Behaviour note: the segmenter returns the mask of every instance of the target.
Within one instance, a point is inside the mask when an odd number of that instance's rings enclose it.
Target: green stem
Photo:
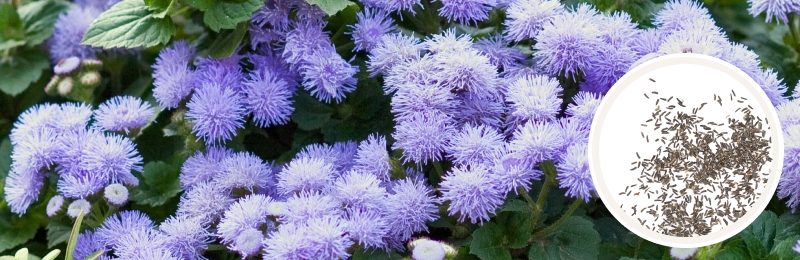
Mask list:
[[[800,38],[798,38],[798,27],[797,25],[798,17],[795,13],[791,13],[790,15],[789,13],[789,20],[787,24],[788,25],[790,34],[794,42],[793,43],[793,48],[796,52],[800,53]]]
[[[531,208],[535,211],[537,211],[536,205],[526,190],[521,186],[517,187],[517,192],[522,195],[522,196],[526,201]]]
[[[353,42],[349,42],[341,46],[336,47],[336,51],[339,52],[345,51],[349,51],[356,45]]]
[[[546,201],[546,198],[549,192],[550,188],[555,181],[555,177],[554,174],[549,174],[545,169],[545,181],[539,195],[537,199],[537,203],[536,204],[539,209],[543,208]]]
[[[438,175],[436,179],[437,182],[441,179],[443,175],[444,175],[443,170],[439,162],[434,160],[433,165]]]
[[[345,30],[348,27],[346,26],[340,26],[339,28],[331,38],[331,42],[335,42],[340,36],[344,34]]]
[[[556,222],[549,226],[537,232],[532,236],[528,242],[531,243],[536,240],[540,238],[544,237],[550,234],[554,231],[566,221],[572,214],[581,204],[583,202],[579,199],[576,199],[570,207]]]

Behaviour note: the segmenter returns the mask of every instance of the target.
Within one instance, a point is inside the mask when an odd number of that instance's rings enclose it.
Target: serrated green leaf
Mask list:
[[[528,254],[529,259],[598,259],[600,236],[594,228],[592,222],[583,218],[574,216],[570,216],[563,224],[556,229],[552,235],[534,242]]]
[[[714,258],[716,260],[745,260],[750,259],[747,253],[742,249],[738,247],[734,246],[728,246],[722,249],[723,250],[718,251]]]
[[[225,30],[221,31],[209,48],[209,55],[213,58],[217,59],[221,59],[229,57],[235,52],[242,41],[246,33],[250,23],[245,22],[241,22],[235,29],[231,30]]]
[[[10,3],[4,2],[0,4],[0,40],[6,40],[11,39],[22,40],[24,36],[24,33],[22,25],[22,21],[13,6]]]
[[[774,213],[770,211],[764,211],[756,218],[757,219],[741,232],[739,234],[740,237],[744,238],[745,243],[747,243],[747,239],[751,236],[761,243],[765,251],[770,251],[774,244],[774,240],[778,233],[780,231],[784,229],[784,225]],[[750,249],[750,245],[748,243],[748,249]]]
[[[503,228],[492,222],[488,222],[473,232],[472,237],[472,241],[470,244],[470,249],[469,253],[475,255],[484,260],[495,259],[512,259],[509,250],[503,246]]]
[[[56,221],[51,220],[46,227],[47,233],[47,244],[48,248],[52,248],[61,243],[66,242],[69,240],[71,229],[71,227],[63,224]]]
[[[797,243],[798,240],[800,240],[800,235],[796,235],[788,238],[777,244],[770,254],[771,257],[776,257],[782,260],[796,260],[800,259],[800,255],[792,249]]]
[[[521,212],[525,212],[530,211],[530,208],[527,203],[521,200],[515,199],[514,199],[507,202],[502,206],[500,211],[502,212],[506,211]]]
[[[319,6],[324,12],[330,16],[332,16],[351,5],[356,4],[348,0],[306,0],[307,4],[315,5]]]
[[[764,258],[767,254],[767,250],[765,247],[757,237],[751,233],[747,232],[742,232],[738,235],[744,240],[742,241],[746,244],[747,251],[751,259],[760,259]]]
[[[181,190],[180,182],[178,178],[179,170],[175,167],[162,161],[155,161],[145,164],[144,171],[140,177],[140,185],[132,190],[131,200],[135,201],[138,204],[154,206],[158,206],[162,205],[172,198],[176,196]]]
[[[107,11],[102,14],[93,22],[85,34],[81,44],[89,45],[95,47],[111,48],[124,47],[130,48],[141,47],[151,47],[160,44],[167,43],[176,30],[175,26],[170,18],[156,18],[156,12],[146,5],[143,0],[126,0],[113,6]]]
[[[237,1],[229,0],[227,1],[219,1],[204,10],[204,22],[210,28],[215,31],[219,31],[222,29],[235,29],[239,23],[247,21],[251,18],[253,13],[264,5],[264,1],[260,0],[243,0]]]
[[[4,79],[0,83],[0,90],[10,95],[15,96],[26,90],[30,84],[38,80],[41,75],[43,70],[49,68],[49,63],[47,54],[40,50],[35,49],[20,52],[10,60],[6,62],[0,63],[0,79]]]
[[[65,12],[70,8],[70,4],[68,2],[56,0],[46,0],[42,1],[30,2],[20,7],[17,11],[19,13],[25,33],[26,41],[29,46],[34,46],[40,44],[52,34],[55,22],[60,14]]]
[[[530,212],[508,212],[508,218],[504,226],[505,230],[504,234],[505,234],[508,248],[517,249],[527,246],[528,239],[531,237],[532,225]]]
[[[290,118],[297,123],[300,129],[308,131],[318,129],[327,123],[330,119],[333,112],[329,106],[317,100],[304,91],[298,91],[296,96],[294,97],[295,101],[295,110]]]
[[[150,7],[156,10],[161,11],[167,10],[168,6],[174,1],[170,0],[144,0],[145,4]]]
[[[180,1],[186,4],[199,9],[200,10],[205,12],[216,4],[222,0],[182,0]]]

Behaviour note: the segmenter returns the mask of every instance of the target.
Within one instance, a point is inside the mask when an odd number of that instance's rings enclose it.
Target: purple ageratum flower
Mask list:
[[[716,26],[712,20],[699,19],[685,22],[681,24],[682,28],[665,37],[663,44],[659,48],[658,52],[663,54],[684,53],[688,53],[703,54],[715,57],[720,58],[723,50],[729,44],[727,38],[720,28]]]
[[[595,189],[589,169],[587,154],[588,145],[585,141],[580,143],[576,143],[567,148],[566,153],[561,154],[557,166],[558,174],[556,178],[559,182],[561,188],[567,188],[566,196],[576,198],[581,198],[587,203],[592,196],[591,194]]]
[[[268,237],[263,241],[264,247],[264,259],[308,259],[309,251],[312,250],[308,245],[307,240],[305,226],[291,223],[287,223],[285,224],[281,224],[275,232],[271,232]]]
[[[60,114],[56,116],[52,126],[51,126],[57,134],[62,134],[67,132],[78,131],[86,128],[88,122],[91,118],[93,113],[90,105],[82,103],[72,102],[60,104]]]
[[[306,20],[317,21],[322,21],[325,16],[327,15],[319,6],[315,4],[313,5],[308,3],[304,1],[295,1],[295,5],[297,13],[297,19],[302,21]]]
[[[334,168],[334,177],[343,172],[347,171],[353,166],[355,157],[358,149],[358,143],[351,141],[347,142],[337,142],[332,145],[322,144],[311,144],[305,147],[297,154],[295,158],[299,159],[301,158],[320,159]]]
[[[452,136],[445,150],[448,157],[457,165],[483,165],[492,161],[493,157],[504,145],[503,137],[497,129],[493,127],[485,125],[478,125],[466,124],[463,128]]]
[[[292,93],[287,84],[282,78],[266,69],[261,69],[252,71],[247,80],[243,83],[244,87],[244,93],[247,98],[244,101],[244,105],[248,113],[252,113],[255,124],[260,127],[267,127],[271,125],[282,125],[289,121],[290,116],[294,110],[292,97]]]
[[[153,222],[146,214],[133,210],[126,211],[122,211],[106,219],[101,226],[96,229],[94,235],[96,240],[107,247],[113,247],[119,244],[119,240],[124,234],[142,230],[151,230],[154,226]]]
[[[636,54],[635,57],[639,58],[644,56],[648,54],[657,52],[660,46],[663,42],[665,34],[660,29],[656,28],[649,28],[647,29],[638,31],[638,33],[631,39],[630,46],[631,50]]]
[[[229,88],[223,88],[218,85],[205,83],[203,87],[198,89],[187,105],[188,109],[186,116],[193,125],[192,132],[198,136],[198,139],[203,138],[207,144],[222,142],[232,139],[236,134],[236,130],[244,126],[244,118],[245,110],[242,105],[242,97],[233,90]]]
[[[800,99],[794,99],[794,100],[783,102],[776,107],[776,111],[781,125],[787,127],[790,125],[800,125]]]
[[[242,57],[238,54],[227,58],[222,59],[200,58],[196,61],[197,68],[192,79],[192,84],[196,91],[200,88],[205,88],[206,85],[215,85],[221,88],[227,88],[232,89],[238,92],[242,90],[243,86],[241,84],[245,77],[245,76],[239,63]]]
[[[290,223],[304,224],[313,219],[317,218],[321,218],[326,216],[337,217],[341,216],[343,213],[341,205],[336,199],[329,195],[324,195],[323,193],[314,191],[315,192],[302,192],[294,194],[293,196],[288,198],[285,205],[286,207],[283,215],[278,216],[278,221],[282,224],[280,225]]]
[[[59,179],[57,184],[58,190],[61,194],[69,198],[85,198],[99,192],[107,184],[109,180],[107,176],[103,174],[94,174],[89,171],[82,170],[79,172],[71,172],[68,174],[62,174]]]
[[[100,242],[95,233],[90,230],[87,230],[82,233],[78,235],[75,245],[75,249],[73,253],[73,259],[85,259],[89,256],[95,252],[99,250],[106,250],[105,246]],[[105,254],[101,254],[101,257],[98,259],[106,259],[108,258]]]
[[[207,226],[202,224],[199,218],[184,215],[179,216],[174,216],[167,219],[159,225],[159,230],[165,234],[165,242],[163,246],[169,250],[175,256],[181,259],[207,259],[201,255],[213,240],[213,235],[207,230]]]
[[[354,244],[346,232],[347,227],[347,223],[338,217],[332,216],[322,216],[324,217],[310,219],[307,224],[307,241],[309,248],[313,248],[310,259],[347,259],[351,255],[346,250]]]
[[[389,237],[402,241],[408,240],[414,233],[428,230],[425,222],[438,220],[438,209],[437,205],[439,201],[433,194],[432,188],[424,184],[424,180],[407,179],[397,180],[392,189],[391,194],[387,197],[385,213],[389,228]]]
[[[779,79],[777,73],[770,68],[763,70],[759,70],[751,75],[757,84],[758,83],[769,99],[774,106],[777,106],[788,99],[782,95],[787,92],[787,88],[783,80]]]
[[[546,23],[536,37],[537,42],[533,47],[536,51],[534,57],[548,73],[554,75],[561,74],[573,78],[582,70],[590,66],[591,57],[595,56],[598,51],[597,48],[602,42],[600,38],[601,31],[598,27],[598,14],[596,10],[587,4],[581,4],[566,13],[554,17],[551,23]]]
[[[212,223],[221,217],[225,210],[235,201],[224,188],[210,182],[206,182],[195,185],[193,189],[185,192],[178,203],[177,215],[185,215],[199,218],[201,223],[206,224]]]
[[[207,148],[205,153],[198,151],[192,156],[187,159],[182,167],[180,177],[181,186],[185,190],[190,190],[196,185],[212,180],[222,169],[221,164],[224,160],[233,155],[233,151],[222,147],[212,146]]]
[[[499,128],[501,127],[503,114],[507,111],[503,103],[502,98],[470,96],[462,94],[456,96],[456,101],[460,107],[457,109],[453,109],[453,117],[456,122],[456,128],[462,128],[465,124],[484,125]]]
[[[214,178],[213,182],[221,187],[230,191],[238,188],[248,190],[252,192],[255,190],[267,190],[274,183],[274,177],[270,167],[266,164],[257,156],[248,152],[240,152],[229,156],[221,162],[219,174]]]
[[[355,25],[348,25],[353,31],[347,33],[351,35],[354,43],[355,43],[354,52],[363,50],[370,52],[380,44],[382,36],[385,35],[396,28],[391,18],[387,12],[379,9],[366,8],[357,14],[357,20]]]
[[[543,75],[537,76],[525,76],[519,79],[510,86],[506,98],[506,102],[511,104],[509,106],[510,114],[514,120],[521,122],[530,121],[547,121],[554,120],[560,109],[561,103],[561,96],[563,89],[555,78]]]
[[[617,46],[606,44],[602,44],[598,46],[599,52],[594,56],[589,59],[593,66],[587,67],[584,71],[584,78],[586,82],[592,82],[591,87],[582,89],[582,90],[591,92],[604,94],[612,87],[615,82],[627,72],[636,61],[635,53],[625,45]]]
[[[458,215],[459,222],[464,222],[468,217],[472,224],[478,223],[482,223],[489,220],[490,216],[495,214],[495,210],[504,203],[505,193],[497,184],[499,180],[496,175],[491,174],[487,168],[482,164],[473,164],[454,167],[451,172],[444,176],[440,186],[443,200],[449,200],[450,204],[448,208],[449,215],[453,216]]]
[[[665,3],[664,8],[657,13],[654,18],[654,23],[659,29],[669,34],[678,29],[681,28],[681,24],[687,22],[695,20],[711,20],[712,18],[707,9],[699,2],[692,0],[671,0]]]
[[[387,235],[389,228],[385,218],[381,215],[380,211],[370,210],[368,211],[357,211],[350,213],[346,221],[347,226],[346,230],[352,240],[357,241],[359,245],[364,246],[364,248],[372,248],[377,249],[386,247],[386,243],[384,239]]]
[[[414,245],[411,254],[414,260],[432,260],[445,259],[447,253],[444,248],[439,242],[427,239],[422,239],[412,242]]]
[[[439,111],[425,111],[427,112],[416,113],[398,122],[392,137],[397,141],[393,144],[392,149],[402,149],[402,155],[401,159],[405,162],[409,162],[422,163],[429,160],[437,161],[441,159],[444,148],[453,131],[453,119]]]
[[[531,186],[531,180],[539,180],[544,173],[539,170],[526,167],[516,158],[508,152],[508,149],[504,147],[503,149],[495,153],[494,160],[491,166],[490,171],[495,175],[498,180],[497,184],[503,193],[513,192],[518,195],[517,187],[522,187],[526,192],[530,190]]]
[[[385,181],[390,179],[390,172],[392,168],[389,155],[387,148],[386,138],[382,135],[374,134],[370,134],[366,140],[360,142],[358,146],[358,150],[355,157],[355,164],[353,168],[358,171],[370,173],[374,175],[380,180]]]
[[[253,234],[248,234],[250,230],[256,230],[261,226],[268,222],[267,215],[267,206],[272,200],[267,196],[255,194],[247,196],[234,203],[226,211],[217,228],[217,236],[222,239],[222,243],[226,244],[229,250],[239,253],[244,258],[258,254],[261,248],[261,242],[264,238],[264,234],[259,231]],[[255,237],[250,241],[258,241],[258,246],[252,246],[248,243],[242,243],[241,238],[248,238]]]
[[[435,54],[454,51],[461,52],[470,50],[473,46],[473,40],[471,36],[467,34],[457,35],[455,29],[451,28],[440,34],[436,34],[426,39],[423,43],[423,47],[431,53]]]
[[[558,151],[563,145],[564,141],[561,135],[558,124],[546,122],[534,122],[530,121],[515,130],[513,136],[513,140],[510,142],[508,147],[511,155],[519,160],[523,166],[529,169],[534,167],[539,163],[546,160],[554,159]]]
[[[251,44],[254,48],[260,43],[268,43],[285,39],[285,36],[289,29],[290,22],[289,17],[292,8],[294,4],[293,1],[287,0],[267,0],[261,8],[254,12],[250,24],[249,30],[251,37]]]
[[[543,29],[545,25],[552,21],[555,17],[565,12],[564,6],[558,1],[552,0],[513,0],[506,11],[507,17],[504,23],[505,28],[504,33],[507,38],[516,41],[521,41],[525,39],[532,39]]]
[[[297,68],[306,62],[307,58],[312,56],[316,51],[326,51],[335,52],[334,48],[327,33],[323,31],[325,24],[324,22],[312,20],[299,20],[291,24],[292,28],[287,35],[283,50],[282,56],[285,61],[290,64],[293,69]]]
[[[143,172],[142,157],[137,151],[134,143],[126,137],[113,134],[106,134],[102,139],[87,145],[89,149],[86,153],[85,163],[90,171],[104,174],[113,183],[122,183],[137,186],[139,182],[137,178],[131,174],[131,171]]]
[[[12,169],[5,181],[4,192],[5,196],[4,198],[10,207],[11,211],[19,215],[23,215],[31,204],[38,199],[39,194],[44,184],[44,174],[37,172],[19,172],[13,169]]]
[[[16,146],[21,139],[33,132],[38,132],[45,128],[49,128],[52,132],[52,126],[54,126],[58,116],[65,116],[61,113],[60,108],[57,104],[46,103],[32,106],[20,114],[17,120],[14,124],[9,137],[12,145]]]
[[[171,254],[165,247],[166,235],[152,228],[147,229],[137,229],[121,234],[112,248],[116,256],[121,259],[150,259],[168,260],[176,259]]]
[[[107,131],[123,132],[127,133],[131,130],[139,129],[149,123],[153,117],[156,111],[148,103],[137,97],[129,96],[116,96],[102,103],[94,113],[95,125]]]
[[[384,206],[384,200],[387,193],[385,188],[379,186],[380,182],[375,175],[363,172],[355,171],[350,171],[336,180],[333,184],[334,188],[333,196],[344,205],[346,209],[353,211],[360,211],[381,210]]]
[[[747,47],[746,45],[738,43],[730,43],[727,47],[723,49],[721,56],[721,60],[722,59],[730,63],[750,75],[754,75],[760,71],[760,61],[758,55]]]
[[[601,30],[600,38],[607,44],[613,46],[627,46],[637,34],[637,24],[633,22],[631,16],[624,12],[615,12],[608,15],[602,15],[598,16],[599,27]]]
[[[381,74],[387,73],[391,68],[400,63],[407,60],[419,59],[422,46],[419,39],[399,33],[388,33],[381,36],[378,44],[370,50],[367,63],[367,67],[371,77]]]
[[[573,98],[573,102],[568,105],[565,113],[572,118],[585,122],[591,125],[595,114],[598,107],[603,97],[602,95],[595,93],[590,92],[580,91]]]
[[[47,216],[52,217],[59,213],[63,207],[64,203],[64,196],[58,195],[56,195],[51,198],[48,203],[46,210]]]
[[[486,98],[499,97],[499,92],[498,88],[499,82],[498,73],[494,66],[489,62],[489,58],[481,54],[476,50],[470,50],[461,52],[457,51],[442,52],[434,55],[437,70],[435,74],[436,78],[441,85],[456,92],[465,92],[470,95]]]
[[[590,130],[590,125],[583,121],[577,119],[571,118],[561,118],[557,120],[558,127],[559,125],[560,134],[563,140],[563,145],[560,149],[560,153],[566,152],[568,148],[574,144],[579,143],[588,143],[588,139]]]
[[[409,85],[437,85],[438,83],[434,73],[437,68],[437,64],[432,55],[427,55],[421,58],[405,60],[391,67],[388,72],[384,75],[384,92],[388,94],[393,93],[399,89]]]
[[[95,54],[96,50],[90,46],[80,44],[83,37],[90,25],[103,11],[93,8],[87,8],[76,6],[65,13],[60,14],[55,24],[52,35],[47,42],[52,63],[56,63],[63,59],[75,56],[82,59],[95,58]]]
[[[491,37],[479,39],[473,46],[481,54],[489,58],[489,62],[494,65],[499,69],[509,68],[523,61],[526,57],[520,50],[514,47],[509,47],[509,42],[499,34]]]
[[[800,125],[793,124],[791,125],[787,125],[783,128],[784,142],[784,155],[783,172],[779,181],[777,191],[777,196],[781,199],[787,199],[786,204],[792,211],[794,213],[800,203],[800,171],[797,169],[800,169]],[[792,101],[794,104],[796,101]]]
[[[86,163],[89,145],[104,141],[105,134],[100,130],[96,128],[89,128],[63,133],[55,140],[56,152],[55,162],[57,165],[57,170],[62,177],[68,175],[81,176],[91,170]],[[103,177],[96,173],[91,176]]]
[[[332,98],[337,103],[341,101],[346,93],[351,92],[356,89],[357,79],[353,76],[358,72],[357,67],[350,64],[346,61],[334,51],[325,49],[318,51],[306,58],[306,61],[300,68],[303,79],[302,85],[306,90],[310,91],[311,95],[324,102],[330,103]]]
[[[85,215],[89,215],[92,206],[91,205],[87,200],[83,199],[79,199],[72,202],[67,208],[67,215],[73,218],[78,218],[81,214]]]
[[[50,168],[57,157],[58,146],[53,145],[56,141],[58,136],[54,132],[47,128],[43,128],[39,130],[27,133],[23,136],[18,138],[17,143],[13,145],[11,157],[12,162],[11,166],[12,170],[21,174],[33,174],[38,173],[44,169]]]
[[[766,13],[766,22],[770,23],[773,18],[779,23],[783,22],[785,24],[789,23],[787,16],[787,14],[800,12],[800,2],[792,0],[748,0],[749,7],[748,11],[752,16],[756,17],[762,13]]]
[[[185,40],[180,40],[174,42],[171,46],[161,50],[157,59],[153,66],[153,96],[159,103],[161,107],[168,108],[176,108],[182,100],[190,94],[193,88],[192,80],[194,71],[187,66],[191,63],[194,54],[194,50]]]
[[[272,48],[262,47],[257,50],[253,53],[249,53],[247,56],[247,60],[251,63],[256,70],[262,70],[269,71],[271,75],[281,79],[285,82],[288,90],[293,94],[296,92],[298,86],[300,86],[301,76],[299,72],[290,68],[288,63],[284,59],[279,56],[281,52]]]
[[[391,111],[395,116],[399,120],[427,111],[440,111],[446,114],[453,114],[456,105],[455,100],[456,96],[448,89],[436,84],[409,84],[400,87],[395,93],[391,101]]]
[[[375,1],[379,7],[389,12],[395,12],[399,15],[401,11],[407,11],[413,14],[416,14],[416,11],[412,8],[415,6],[420,6],[422,9],[422,5],[420,0],[375,0]]]
[[[439,10],[439,16],[447,18],[450,21],[457,21],[462,24],[468,24],[475,23],[488,19],[488,12],[498,4],[495,0],[437,0],[442,3],[442,7]]]
[[[319,158],[309,158],[298,158],[287,164],[277,177],[278,181],[277,185],[279,193],[288,194],[295,192],[310,191],[320,191],[325,189],[333,180],[335,173],[332,165]]]

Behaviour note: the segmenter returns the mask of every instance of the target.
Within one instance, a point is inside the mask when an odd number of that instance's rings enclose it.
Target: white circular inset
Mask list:
[[[639,236],[660,245],[685,248],[705,246],[720,242],[740,232],[756,219],[766,206],[777,188],[783,161],[783,145],[781,128],[773,105],[758,84],[744,72],[729,63],[713,57],[695,54],[672,54],[653,59],[633,68],[612,87],[600,103],[592,124],[588,150],[589,166],[599,197],[621,224]],[[691,216],[695,212],[705,212],[702,218],[703,224],[693,224],[691,230],[708,230],[704,231],[687,231],[686,227],[674,228],[669,224],[688,219],[664,211],[664,205],[681,210]],[[739,190],[741,194],[747,194],[748,185],[753,188],[753,196],[736,195],[731,193],[717,197],[722,191],[716,187]],[[742,166],[758,157],[759,152],[772,159],[757,166]],[[755,169],[761,167],[757,175],[735,172],[731,169]],[[664,230],[685,230],[683,236],[666,234]],[[677,139],[675,133],[699,133]],[[753,152],[745,153],[742,144],[751,145]],[[747,124],[746,112],[754,117]],[[719,216],[734,216],[735,222]],[[673,215],[673,221],[665,221],[667,215]],[[665,196],[667,202],[659,201],[658,196]],[[698,141],[696,136],[704,136],[706,141]],[[763,129],[764,133],[755,133],[754,129]],[[742,209],[743,215],[732,211]],[[727,161],[727,167],[717,162]],[[697,200],[704,200],[701,207]],[[679,201],[687,203],[676,206]],[[731,128],[731,124],[741,126]]]

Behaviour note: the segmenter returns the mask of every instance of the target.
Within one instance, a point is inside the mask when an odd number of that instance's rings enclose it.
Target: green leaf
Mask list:
[[[514,199],[507,202],[502,206],[500,211],[503,212],[507,211],[518,212],[526,212],[530,211],[530,208],[526,202],[521,200],[515,199]]]
[[[493,259],[511,259],[510,251],[503,246],[503,228],[492,222],[488,222],[473,232],[472,236],[472,240],[469,253],[475,255],[484,260]]]
[[[175,26],[169,17],[161,18],[156,17],[157,14],[141,0],[126,0],[113,6],[107,11],[102,14],[93,22],[85,34],[81,44],[90,45],[94,47],[112,48],[123,47],[131,48],[138,47],[151,47],[160,44],[167,43],[176,31]]]
[[[531,247],[528,255],[529,259],[594,259],[598,258],[600,237],[594,228],[592,222],[583,218],[574,216],[570,216],[564,223],[555,230],[553,234],[546,238],[535,241]]]
[[[508,212],[508,218],[504,226],[505,228],[505,234],[508,247],[514,249],[518,249],[527,246],[528,239],[531,237],[532,225],[530,212]]]
[[[198,9],[205,12],[206,11],[215,5],[220,0],[182,0],[182,2]]]
[[[22,21],[19,15],[16,11],[12,5],[4,1],[3,3],[0,3],[0,40],[6,40],[11,39],[22,40],[24,36],[24,33],[22,25]]]
[[[74,260],[73,256],[77,242],[78,237],[80,230],[81,225],[84,215],[83,209],[81,210],[76,219],[70,234],[70,238],[66,249],[66,253],[65,260]]]
[[[355,250],[355,251],[350,259],[353,260],[385,260],[402,259],[402,256],[397,253],[397,252],[393,250],[387,255],[387,252],[382,250],[368,250],[359,248]]]
[[[317,129],[326,124],[330,119],[333,112],[329,106],[320,102],[305,91],[298,91],[295,97],[295,105],[294,103],[295,110],[291,117],[293,121],[297,123],[300,129],[308,131]]]
[[[159,206],[164,204],[170,199],[178,194],[181,190],[180,182],[178,178],[179,170],[175,167],[162,161],[156,161],[145,164],[143,173],[140,178],[140,184],[137,188],[133,189],[131,199],[138,204],[146,204],[152,206]]]
[[[264,5],[264,1],[260,0],[241,0],[237,1],[233,0],[228,0],[226,1],[218,1],[211,5],[209,7],[207,1],[190,1],[193,2],[203,2],[199,4],[207,8],[205,9],[197,7],[205,12],[203,21],[213,30],[218,32],[222,29],[231,29],[236,28],[239,23],[247,21],[251,19],[253,13]]]
[[[105,250],[98,250],[93,253],[85,258],[83,259],[86,260],[95,260],[101,257],[101,255],[105,253]]]
[[[56,246],[61,243],[68,241],[70,237],[71,227],[63,224],[57,221],[51,220],[46,227],[47,233],[47,247],[52,248]]]
[[[17,11],[21,18],[26,37],[27,44],[30,46],[38,45],[48,38],[52,34],[55,23],[61,13],[65,12],[70,8],[70,4],[68,2],[56,0],[46,0],[42,1],[30,2],[20,7]]]
[[[244,37],[250,24],[246,22],[241,22],[235,29],[231,30],[225,30],[221,31],[209,48],[209,54],[212,58],[219,59],[230,57],[237,49]]]
[[[9,138],[4,138],[0,143],[0,183],[4,180],[10,170],[10,166],[12,162],[11,158],[12,146]],[[2,196],[0,194],[0,199]]]
[[[145,4],[150,7],[156,10],[163,11],[167,10],[169,6],[173,1],[171,0],[144,0]]]
[[[742,249],[738,247],[734,246],[728,246],[722,249],[723,250],[718,251],[714,258],[716,260],[745,260],[750,259],[747,253]]]
[[[0,234],[0,252],[19,246],[31,239],[33,239],[40,225],[34,218],[30,212],[33,209],[29,209],[29,214],[20,217],[12,213],[7,209],[2,209],[0,212]]]
[[[10,39],[8,40],[7,40],[0,42],[0,51],[2,51],[20,46],[25,45],[26,43],[26,41],[20,40],[16,40]]]
[[[800,259],[800,255],[792,249],[797,243],[798,240],[800,240],[800,235],[796,235],[788,238],[777,244],[770,254],[770,257],[777,257],[778,259],[785,260],[791,259],[794,260]]]
[[[738,235],[743,238],[746,244],[748,244],[748,249],[750,249],[750,245],[747,239],[754,238],[756,239],[750,241],[757,241],[761,243],[765,251],[770,251],[774,244],[774,240],[779,231],[783,230],[784,226],[776,214],[770,211],[764,211],[756,218],[757,219],[741,232]],[[754,248],[758,251],[758,246]],[[755,253],[751,251],[750,254]]]
[[[54,260],[61,252],[61,250],[59,249],[55,249],[53,250],[42,258],[42,260]]]
[[[338,12],[346,8],[351,5],[356,4],[348,0],[306,0],[307,4],[315,5],[319,6],[324,12],[330,16],[334,15]]]
[[[746,232],[741,232],[739,235],[743,240],[745,244],[751,259],[763,259],[767,254],[767,250],[758,238],[754,235],[750,233]]]
[[[0,79],[4,79],[0,83],[0,89],[7,94],[14,96],[26,90],[31,83],[39,79],[43,70],[49,68],[49,64],[47,54],[40,50],[27,50],[29,51],[20,52],[10,60],[0,64]]]

